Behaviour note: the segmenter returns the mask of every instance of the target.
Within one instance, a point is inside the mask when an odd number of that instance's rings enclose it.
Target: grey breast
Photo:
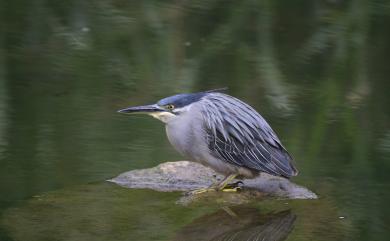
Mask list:
[[[166,124],[166,131],[168,139],[174,148],[181,154],[188,159],[192,161],[196,161],[201,162],[204,160],[204,156],[208,151],[208,147],[205,141],[205,136],[203,126],[203,120],[198,103],[191,104],[191,110],[181,114],[178,118]]]

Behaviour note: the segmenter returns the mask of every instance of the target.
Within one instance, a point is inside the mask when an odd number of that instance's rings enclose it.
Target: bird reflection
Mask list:
[[[285,240],[291,231],[292,231],[296,216],[287,210],[276,213],[270,213],[264,214],[260,213],[258,209],[245,207],[237,207],[233,208],[224,208],[214,213],[203,216],[195,220],[178,232],[174,240],[179,241],[203,240],[212,241],[242,241],[253,241],[257,240],[266,241],[278,241]]]

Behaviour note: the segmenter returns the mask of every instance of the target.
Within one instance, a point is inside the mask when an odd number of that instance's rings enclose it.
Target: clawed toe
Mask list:
[[[188,196],[193,195],[197,195],[202,194],[208,192],[212,192],[217,190],[214,188],[200,188],[202,189],[198,189],[190,191],[185,194]]]
[[[237,181],[237,182],[226,184],[222,187],[218,185],[213,185],[207,188],[202,188],[190,191],[185,194],[187,196],[203,194],[209,192],[221,191],[226,192],[236,192],[241,190],[244,184],[242,181]]]
[[[242,181],[238,181],[236,182],[227,184],[224,189],[241,189],[244,184]]]

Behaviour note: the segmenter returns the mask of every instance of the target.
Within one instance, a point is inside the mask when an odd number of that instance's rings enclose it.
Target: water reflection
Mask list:
[[[293,229],[296,215],[289,210],[275,212],[263,211],[252,205],[245,205],[221,208],[211,203],[202,207],[191,208],[175,205],[174,202],[180,194],[158,192],[147,190],[129,190],[105,183],[97,183],[46,193],[21,203],[15,208],[8,209],[0,219],[0,227],[4,228],[7,235],[17,240],[41,241],[44,236],[46,240],[72,240],[163,240],[189,241],[194,240],[265,240],[269,241],[284,240]],[[267,210],[284,210],[285,207],[270,207],[266,205],[261,206]],[[176,231],[178,227],[182,227],[180,231]]]
[[[79,240],[88,241],[125,240],[150,241],[162,240],[166,241],[217,240],[250,240],[255,237],[259,240],[284,240],[290,232],[292,240],[317,240],[321,241],[336,240],[354,240],[347,234],[354,230],[349,214],[329,200],[323,198],[318,200],[274,201],[259,201],[243,205],[236,205],[228,209],[219,209],[226,203],[204,202],[186,207],[174,204],[182,193],[167,193],[148,190],[125,189],[112,184],[100,182],[46,193],[19,203],[16,207],[7,209],[0,217],[0,241],[4,239],[1,235],[6,235],[12,240],[40,241],[45,240]],[[339,215],[346,218],[340,220]],[[377,204],[378,198],[373,204]]]
[[[322,195],[332,200],[356,230],[336,232],[337,222],[332,227],[331,233],[327,230],[335,215],[331,215],[320,226],[319,236],[306,237],[310,227],[295,230],[305,240],[383,240],[390,235],[386,227],[388,214],[390,157],[389,102],[390,9],[389,0],[313,1],[309,0],[273,1],[215,1],[115,1],[111,0],[91,1],[55,1],[1,0],[1,5],[0,52],[0,213],[21,200],[46,191],[103,180],[128,170],[155,166],[158,162],[179,160],[179,156],[171,149],[159,122],[146,118],[141,121],[117,116],[115,110],[124,105],[147,103],[178,92],[190,92],[228,86],[230,94],[240,97],[260,111],[267,119],[296,159],[301,173],[296,182],[312,187]],[[130,220],[137,224],[142,216],[148,215],[146,222],[164,222],[182,217],[182,212],[159,218],[141,201],[137,210],[131,210]],[[31,240],[37,230],[34,226],[29,234],[17,240]],[[295,206],[295,210],[308,208],[306,203]],[[172,203],[168,203],[159,214],[164,215]],[[140,232],[154,232],[142,225]],[[315,220],[307,219],[306,224],[312,225]],[[152,200],[150,192],[144,200]],[[54,214],[47,223],[54,223]],[[24,233],[18,226],[15,233]],[[177,229],[179,224],[175,223],[171,229]],[[299,221],[306,217],[299,213]],[[335,180],[329,184],[322,180]],[[133,215],[139,210],[143,215]],[[343,232],[350,235],[343,239]]]
[[[293,229],[296,218],[296,215],[287,210],[275,213],[270,213],[264,214],[255,208],[249,207],[226,207],[214,213],[206,215],[196,219],[191,223],[187,225],[181,230],[177,234],[174,240],[179,241],[203,240],[206,241],[223,241],[221,240],[238,241],[242,240],[251,241],[257,240],[278,241],[285,240],[289,234]]]

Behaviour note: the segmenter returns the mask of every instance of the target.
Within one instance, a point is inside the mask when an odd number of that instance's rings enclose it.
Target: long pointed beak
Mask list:
[[[134,114],[138,113],[141,114],[145,114],[157,112],[161,112],[166,111],[155,104],[151,104],[153,105],[137,106],[133,107],[129,107],[116,111],[120,113],[130,114]]]

